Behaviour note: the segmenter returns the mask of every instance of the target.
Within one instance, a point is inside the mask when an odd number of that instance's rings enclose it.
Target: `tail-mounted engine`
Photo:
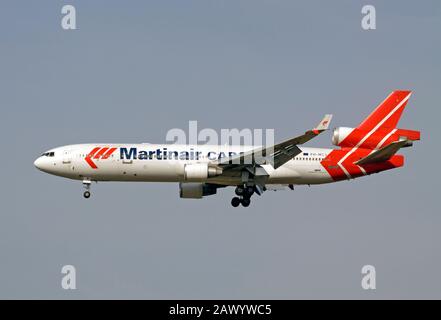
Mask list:
[[[345,138],[354,130],[356,130],[354,128],[344,127],[338,127],[333,130],[332,139],[332,143],[337,146],[341,146],[340,145]]]

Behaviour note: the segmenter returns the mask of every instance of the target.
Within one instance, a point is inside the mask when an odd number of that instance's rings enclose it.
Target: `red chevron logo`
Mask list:
[[[92,159],[100,159],[104,160],[109,158],[114,152],[117,148],[101,147],[96,147],[85,157],[85,161],[89,164],[90,167],[94,169],[98,169],[97,165],[96,164]]]

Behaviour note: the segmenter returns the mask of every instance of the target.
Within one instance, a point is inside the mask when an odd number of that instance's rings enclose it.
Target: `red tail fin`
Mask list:
[[[374,129],[392,129],[397,127],[397,124],[412,92],[410,91],[393,91],[358,127],[356,128],[368,132]]]
[[[411,94],[411,91],[394,91],[381,103],[375,109],[357,128],[340,129],[342,137],[338,136],[341,134],[338,130],[334,144],[341,147],[352,148],[377,149],[392,142],[405,138],[412,141],[420,139],[420,132],[416,131],[396,128],[399,120]]]

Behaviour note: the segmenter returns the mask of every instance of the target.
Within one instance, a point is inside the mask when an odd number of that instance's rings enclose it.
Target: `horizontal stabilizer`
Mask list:
[[[410,146],[413,142],[409,140],[400,140],[402,141],[397,141],[393,142],[386,146],[369,154],[369,155],[355,162],[356,165],[360,165],[372,163],[382,162],[386,161],[392,157],[400,148]]]

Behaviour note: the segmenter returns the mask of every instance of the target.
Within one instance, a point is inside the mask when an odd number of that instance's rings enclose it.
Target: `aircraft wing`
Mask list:
[[[393,142],[386,146],[371,153],[365,157],[355,162],[356,165],[361,165],[366,164],[386,161],[394,155],[400,148],[411,145],[412,142],[408,140],[400,140],[402,141],[397,141]]]
[[[315,128],[306,132],[302,135],[289,139],[277,144],[267,147],[260,147],[237,155],[219,159],[215,164],[223,168],[224,171],[230,169],[237,169],[240,167],[251,166],[265,164],[271,164],[276,169],[284,164],[301,152],[301,151],[297,146],[305,143],[318,135],[322,132],[328,129],[332,116],[333,115],[326,115]]]

